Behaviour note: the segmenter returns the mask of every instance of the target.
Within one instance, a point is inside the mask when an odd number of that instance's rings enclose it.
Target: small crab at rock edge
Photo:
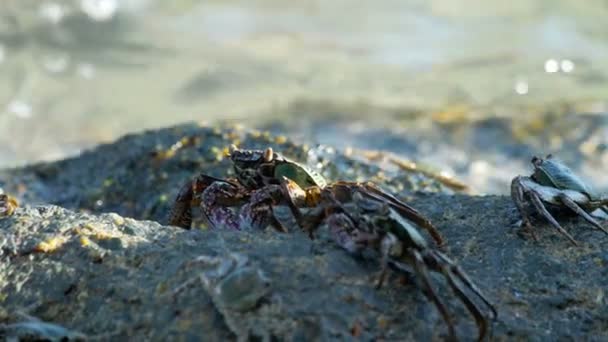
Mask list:
[[[270,223],[279,230],[286,231],[285,225],[275,218],[276,203],[281,203],[283,195],[281,184],[284,177],[293,181],[302,188],[315,187],[323,187],[328,183],[319,173],[304,165],[291,160],[269,148],[262,150],[239,149],[231,144],[229,156],[232,162],[236,177],[235,179],[221,179],[201,174],[182,186],[174,202],[170,215],[169,224],[189,229],[192,222],[192,207],[198,205],[212,227],[225,227],[235,229],[264,228]],[[238,214],[228,207],[241,206]]]
[[[582,217],[596,228],[608,235],[608,231],[590,214],[597,209],[608,211],[608,196],[597,194],[564,164],[549,154],[545,159],[534,156],[531,161],[535,169],[531,176],[518,176],[513,179],[511,185],[511,196],[522,219],[522,226],[526,229],[536,238],[529,215],[526,211],[526,204],[531,203],[535,210],[545,218],[555,228],[573,244],[577,245],[576,241],[557,221],[551,214],[547,208],[554,210],[561,210],[565,209],[577,214]]]
[[[304,191],[297,184],[286,179],[284,184],[291,203],[299,212],[297,221],[307,229],[313,231],[324,225],[328,228],[334,241],[350,253],[359,253],[368,247],[378,251],[381,257],[381,270],[376,287],[381,287],[389,267],[409,273],[408,265],[412,267],[425,293],[434,304],[448,327],[450,338],[457,339],[453,320],[441,298],[434,289],[429,272],[433,271],[442,274],[450,287],[474,318],[478,328],[478,341],[483,340],[489,329],[489,322],[487,316],[467,293],[472,293],[489,308],[489,315],[492,320],[496,319],[497,313],[495,308],[481,291],[458,265],[435,247],[430,245],[416,227],[421,227],[428,231],[438,245],[444,244],[440,234],[427,218],[410,206],[370,182],[337,182],[317,189],[319,194],[309,198],[315,191]]]
[[[19,205],[18,201],[13,197],[9,195],[5,194],[0,194],[0,217],[4,216],[8,216],[12,215],[15,210]]]

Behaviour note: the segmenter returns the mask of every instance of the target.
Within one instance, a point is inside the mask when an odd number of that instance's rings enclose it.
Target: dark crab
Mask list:
[[[324,187],[326,183],[325,179],[318,173],[304,165],[291,160],[274,151],[270,148],[260,150],[238,149],[233,144],[230,148],[230,157],[237,178],[225,180],[201,174],[185,184],[180,190],[176,198],[170,215],[169,224],[189,229],[192,221],[192,206],[199,206],[212,227],[223,227],[235,229],[264,228],[270,224],[284,232],[287,228],[277,220],[274,213],[276,206],[284,203],[283,179],[289,179],[302,188],[315,187]],[[229,207],[240,207],[237,213]]]
[[[489,325],[487,317],[467,292],[471,292],[489,308],[491,318],[495,319],[497,315],[496,310],[461,268],[435,247],[429,245],[417,228],[421,227],[429,232],[437,244],[443,244],[440,234],[427,218],[413,208],[371,183],[339,182],[331,184],[322,189],[318,189],[319,194],[313,198],[309,198],[312,191],[304,192],[294,183],[286,180],[287,191],[294,206],[302,210],[299,220],[307,229],[314,230],[323,225],[327,226],[337,244],[351,253],[358,253],[369,247],[379,252],[382,266],[377,287],[382,285],[389,266],[402,271],[408,271],[407,265],[412,267],[423,289],[438,310],[448,326],[450,338],[455,339],[454,323],[445,305],[434,289],[429,272],[433,271],[442,274],[451,288],[475,319],[479,332],[478,339],[483,340],[487,333]],[[311,202],[316,205],[307,209]]]
[[[242,185],[249,189],[258,189],[266,185],[273,184],[281,184],[283,176],[290,179],[303,188],[314,186],[324,187],[327,183],[325,179],[318,173],[305,165],[293,161],[274,151],[271,147],[262,150],[238,149],[235,145],[230,145],[230,158],[233,164],[236,177]]]
[[[605,210],[608,203],[608,196],[595,194],[590,188],[565,165],[549,154],[545,159],[534,156],[531,161],[534,167],[534,172],[530,177],[518,176],[513,179],[511,186],[511,196],[522,218],[522,224],[535,237],[529,217],[525,208],[528,199],[536,211],[546,218],[558,231],[569,239],[576,246],[576,241],[556,220],[547,209],[546,205],[555,210],[567,209],[581,216],[593,226],[607,234],[608,232],[590,213],[599,208]]]

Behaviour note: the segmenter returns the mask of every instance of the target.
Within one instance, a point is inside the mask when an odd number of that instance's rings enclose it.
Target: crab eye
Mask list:
[[[238,148],[237,147],[235,144],[231,144],[229,147],[229,153],[232,154],[236,151],[237,151]]]
[[[271,147],[268,147],[264,152],[264,153],[263,157],[265,162],[271,162],[273,159],[273,151]]]
[[[543,161],[542,158],[540,158],[536,156],[534,156],[531,161],[531,163],[535,165],[536,166],[541,165]]]

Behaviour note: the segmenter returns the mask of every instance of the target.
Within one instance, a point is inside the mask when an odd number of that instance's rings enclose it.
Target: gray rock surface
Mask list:
[[[63,327],[74,337],[80,332],[99,340],[292,340],[441,340],[447,336],[447,328],[433,305],[416,285],[415,278],[393,275],[379,291],[374,288],[380,265],[374,253],[356,257],[337,247],[322,229],[315,240],[294,228],[287,235],[272,231],[248,232],[196,229],[189,231],[145,220],[163,221],[174,194],[181,183],[201,170],[220,177],[229,171],[227,161],[221,159],[221,150],[231,140],[241,140],[241,146],[258,147],[270,144],[306,159],[316,150],[259,134],[184,126],[126,137],[73,159],[0,172],[0,185],[26,203],[11,216],[0,218],[0,338],[28,332],[11,328],[25,327],[23,314]],[[328,175],[343,179],[374,178],[430,218],[447,238],[447,254],[463,268],[498,308],[499,318],[491,327],[494,340],[608,340],[608,237],[577,218],[557,216],[561,223],[582,245],[576,248],[542,221],[537,221],[539,241],[535,242],[513,227],[519,218],[509,197],[454,195],[439,182],[422,174],[399,172],[383,179],[380,167],[323,149],[322,168]],[[441,275],[433,275],[433,282],[455,318],[458,336],[464,340],[475,339],[477,331],[472,318],[446,285]],[[201,141],[180,147],[172,154],[166,154],[181,138],[199,136]]]
[[[2,251],[0,266],[1,320],[9,324],[19,311],[102,339],[127,338],[162,340],[170,339],[191,340],[249,339],[310,340],[354,339],[361,340],[442,339],[447,333],[446,327],[434,307],[414,284],[394,275],[380,291],[373,288],[378,269],[377,259],[355,257],[340,249],[323,234],[313,241],[299,231],[286,234],[268,231],[254,233],[223,231],[184,230],[151,222],[123,218],[115,214],[90,215],[77,213],[54,206],[22,207],[12,217],[0,219],[0,239]],[[510,225],[516,218],[510,201],[504,197],[480,197],[427,195],[412,202],[433,220],[449,240],[449,253],[469,274],[497,306],[500,318],[492,325],[495,340],[604,340],[608,338],[608,312],[605,295],[608,285],[608,239],[582,222],[566,219],[564,225],[582,243],[582,247],[575,247],[543,225],[538,227],[540,240],[536,242],[520,237]],[[433,277],[456,319],[458,335],[465,340],[476,337],[476,329],[464,306],[453,296],[440,277]],[[226,285],[236,291],[225,293]]]

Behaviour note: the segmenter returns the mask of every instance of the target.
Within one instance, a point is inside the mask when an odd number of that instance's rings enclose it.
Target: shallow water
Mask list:
[[[608,86],[608,34],[604,22],[608,15],[608,4],[601,1],[511,1],[504,5],[482,1],[358,1],[356,6],[346,1],[220,1],[86,0],[60,1],[6,0],[0,6],[0,168],[42,160],[57,159],[130,132],[192,120],[210,123],[227,120],[286,132],[303,141],[388,150],[456,175],[472,184],[477,192],[504,192],[511,175],[524,172],[532,153],[560,152],[598,187],[608,187],[600,170],[608,168],[605,120],[572,119],[572,114],[606,113]],[[585,122],[594,122],[593,130],[586,129]]]

